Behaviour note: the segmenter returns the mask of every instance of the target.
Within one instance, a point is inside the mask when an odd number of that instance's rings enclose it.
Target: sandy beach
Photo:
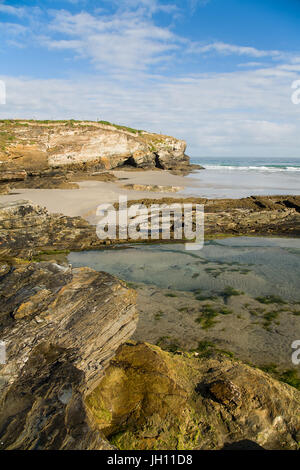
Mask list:
[[[171,186],[187,188],[190,187],[196,188],[200,186],[198,182],[189,177],[177,176],[165,171],[156,170],[146,171],[123,171],[111,171],[119,180],[115,182],[89,181],[89,180],[78,182],[79,189],[18,189],[12,190],[10,194],[0,196],[1,203],[16,201],[22,199],[31,201],[36,204],[46,207],[49,212],[54,213],[62,213],[68,216],[80,216],[91,223],[95,223],[95,214],[98,205],[104,203],[113,203],[118,201],[119,195],[124,195],[128,197],[128,200],[135,200],[143,198],[159,198],[170,194],[169,192],[137,191],[123,188],[123,185],[129,184]],[[172,193],[172,197],[182,197],[182,190],[176,193]]]
[[[88,174],[79,179],[75,177],[69,181],[76,184],[78,189],[52,189],[12,188],[9,194],[0,195],[0,202],[4,203],[24,199],[47,208],[50,213],[62,213],[68,216],[81,216],[92,224],[96,223],[95,214],[98,205],[104,203],[113,203],[118,201],[120,195],[127,196],[128,200],[151,199],[157,199],[168,196],[181,198],[190,196],[195,197],[201,197],[210,199],[229,198],[237,199],[254,195],[295,195],[300,194],[299,179],[299,172],[265,171],[239,170],[235,167],[235,170],[221,169],[207,169],[194,172],[187,176],[178,176],[167,171],[158,169],[150,170],[133,169],[119,170],[112,170],[108,172],[101,172],[102,177],[105,173],[116,178],[116,181],[98,181],[95,172],[91,178]]]

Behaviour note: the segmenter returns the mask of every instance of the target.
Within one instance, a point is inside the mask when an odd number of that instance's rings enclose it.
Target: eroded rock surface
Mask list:
[[[300,435],[300,392],[285,384],[277,381],[267,374],[237,361],[233,361],[217,355],[210,359],[198,359],[189,355],[173,355],[146,343],[122,345],[98,387],[87,398],[87,405],[90,409],[96,424],[112,443],[121,449],[219,449],[235,443],[246,442],[258,445],[266,449],[297,449]]]
[[[20,200],[14,202],[0,204],[0,257],[23,257],[28,258],[41,252],[59,250],[85,250],[102,247],[107,242],[98,238],[96,232],[96,227],[90,224],[81,217],[70,217],[59,214],[50,214],[46,209],[27,201]],[[298,236],[300,232],[300,196],[273,196],[271,197],[252,197],[239,200],[211,200],[190,198],[182,199],[161,198],[160,203],[170,205],[177,202],[199,204],[204,204],[205,216],[205,235],[208,237],[227,234],[232,235],[249,235],[253,234],[266,235],[274,234],[279,235]],[[133,205],[141,203],[148,206],[158,201],[147,199],[146,200],[132,201]],[[117,230],[117,239],[107,241],[113,243],[119,243]]]
[[[27,258],[44,251],[63,250],[75,249],[82,250],[103,245],[103,241],[98,238],[96,234],[96,228],[80,217],[70,217],[59,214],[49,214],[47,210],[28,201],[22,201],[0,204],[0,257],[23,257]]]
[[[136,327],[137,317],[135,302],[135,292],[109,274],[94,271],[88,268],[73,269],[64,267],[51,263],[32,263],[17,268],[3,269],[1,274],[0,295],[1,302],[0,335],[6,346],[6,364],[0,365],[0,440],[2,449],[57,449],[80,448],[85,449],[109,447],[90,422],[83,402],[84,396],[92,390],[102,377],[106,366],[120,344],[130,338]]]
[[[235,199],[216,199],[190,198],[178,199],[165,197],[160,199],[160,204],[165,204],[170,205],[178,203],[187,204],[193,204],[194,210],[197,204],[204,205],[205,222],[204,227],[205,235],[210,237],[227,234],[230,235],[270,235],[274,234],[288,236],[300,236],[300,196],[252,196],[247,198]],[[145,199],[132,201],[128,204],[143,204],[148,207],[158,202],[152,199]]]
[[[125,188],[126,189],[128,189],[136,191],[145,191],[162,192],[166,192],[175,193],[184,189],[183,187],[177,186],[171,186],[155,185],[135,184],[126,184],[121,186]]]
[[[190,166],[189,158],[185,155],[186,145],[185,141],[163,135],[153,134],[148,132],[102,122],[86,122],[64,121],[60,122],[18,121],[0,121],[2,147],[0,151],[0,160],[10,168],[41,169],[66,166],[81,169],[87,165],[99,169],[110,169],[125,165],[142,168],[157,168],[180,171],[186,171]]]

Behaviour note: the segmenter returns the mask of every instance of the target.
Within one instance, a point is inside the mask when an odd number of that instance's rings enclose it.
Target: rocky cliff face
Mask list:
[[[101,170],[119,167],[125,164],[141,168],[157,168],[173,170],[181,170],[189,167],[189,159],[185,154],[186,144],[183,140],[179,140],[172,137],[150,133],[107,123],[65,121],[57,122],[19,121],[7,121],[0,121],[0,159],[6,168],[22,168],[29,171],[39,170],[51,167],[69,167],[80,168],[88,166]]]
[[[73,269],[50,263],[35,263],[25,265],[14,269],[2,264],[0,282],[1,313],[0,318],[0,338],[6,345],[6,364],[0,365],[0,448],[11,449],[68,449],[73,448],[92,449],[109,448],[109,444],[104,441],[91,423],[84,402],[84,397],[97,385],[109,361],[120,344],[130,337],[135,329],[137,320],[134,291],[109,274],[96,272],[88,268]]]

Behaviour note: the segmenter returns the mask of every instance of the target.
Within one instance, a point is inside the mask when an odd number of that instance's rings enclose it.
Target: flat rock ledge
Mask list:
[[[29,201],[19,200],[14,202],[0,204],[0,258],[20,257],[30,259],[34,256],[44,252],[50,252],[62,250],[88,250],[100,248],[106,244],[115,243],[120,243],[120,240],[106,241],[98,238],[95,227],[81,217],[71,217],[60,214],[51,214],[44,208]],[[201,198],[191,198],[179,199],[168,197],[160,199],[161,204],[187,203],[204,204],[205,212],[205,236],[210,237],[222,235],[269,235],[300,236],[300,196],[282,196],[254,197],[239,199],[210,200]],[[149,206],[158,202],[154,199],[142,199],[137,201],[129,201],[129,205],[142,203]]]
[[[0,317],[0,339],[6,344],[6,363],[0,366],[0,449],[106,449],[111,447],[96,429],[89,418],[84,402],[85,397],[99,382],[110,360],[119,346],[131,337],[136,327],[137,319],[135,292],[113,276],[87,268],[72,269],[52,263],[43,262],[23,265],[16,268],[2,265],[0,281],[1,310]]]
[[[15,202],[0,204],[0,257],[14,257],[29,258],[43,251],[74,250],[83,250],[95,248],[103,246],[103,241],[97,237],[95,227],[91,225],[81,217],[70,217],[59,214],[51,214],[44,208],[25,200],[20,200]]]

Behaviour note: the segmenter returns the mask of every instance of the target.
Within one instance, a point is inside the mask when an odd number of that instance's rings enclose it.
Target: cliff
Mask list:
[[[99,170],[116,168],[125,165],[141,168],[156,168],[180,171],[189,168],[189,158],[185,155],[186,145],[185,141],[171,137],[111,124],[107,122],[63,121],[19,121],[1,120],[0,125],[0,158],[3,169],[15,169],[22,168],[29,172],[44,170],[48,168],[69,167],[78,169],[88,166]]]

